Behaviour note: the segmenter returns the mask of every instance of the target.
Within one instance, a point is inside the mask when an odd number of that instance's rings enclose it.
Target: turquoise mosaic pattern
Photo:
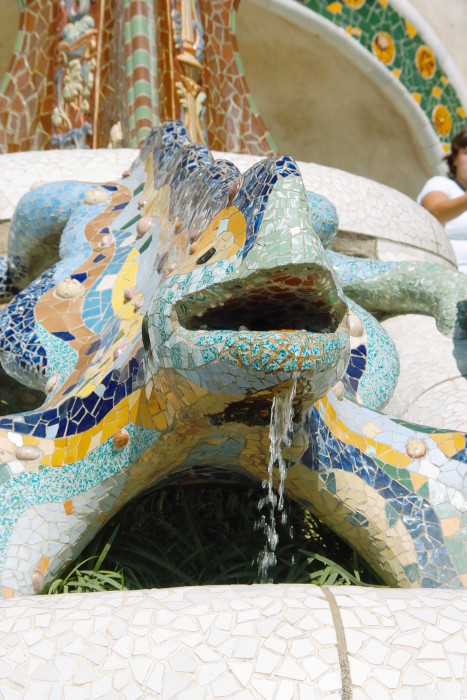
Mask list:
[[[51,334],[39,324],[35,323],[34,331],[38,338],[41,346],[44,348],[46,357],[50,358],[47,369],[47,380],[56,375],[63,381],[69,376],[76,364],[78,357],[77,351],[69,346],[65,341]]]
[[[349,398],[354,398],[360,403],[374,410],[381,410],[388,402],[394,391],[399,372],[399,359],[393,342],[381,326],[369,313],[349,300],[348,302],[349,308],[364,324],[367,338],[365,343],[360,337],[351,349],[351,358],[344,378]]]
[[[12,256],[3,272],[31,269],[31,253],[61,221],[60,260],[11,300],[0,316],[0,348],[3,367],[24,383],[49,389],[43,405],[32,411],[0,418],[0,583],[2,596],[36,592],[82,549],[91,536],[129,499],[166,477],[187,468],[207,474],[223,467],[264,480],[268,463],[270,409],[274,397],[298,382],[294,406],[294,438],[286,486],[291,496],[308,505],[394,586],[467,586],[467,560],[462,516],[466,452],[466,435],[403,423],[378,413],[392,395],[399,370],[396,349],[367,309],[424,309],[435,314],[440,327],[449,332],[465,333],[466,277],[433,265],[387,264],[327,254],[319,240],[329,241],[338,226],[333,205],[305,191],[294,160],[285,156],[261,161],[243,175],[228,161],[214,162],[206,148],[191,143],[181,122],[169,122],[153,131],[136,162],[121,181],[96,187],[70,183],[45,187],[20,202],[15,221],[20,221],[25,254],[20,256],[13,226]]]
[[[439,330],[443,333],[452,333],[458,338],[465,338],[467,334],[467,313],[466,276],[461,273],[455,273],[451,278],[447,278],[443,268],[436,264],[415,262],[388,263],[378,261],[351,259],[335,253],[330,253],[330,257],[345,292],[364,306],[368,311],[383,312],[390,308],[391,314],[404,313],[417,313],[433,315],[436,319]]]
[[[448,152],[452,136],[467,125],[465,107],[442,69],[433,49],[428,45],[415,27],[386,0],[342,0],[342,2],[333,2],[329,0],[296,0],[344,30],[356,41],[385,65],[413,97],[427,116],[438,138]]]

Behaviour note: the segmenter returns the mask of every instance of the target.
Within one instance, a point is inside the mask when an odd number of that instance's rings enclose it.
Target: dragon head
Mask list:
[[[289,157],[271,158],[257,163],[242,176],[230,162],[213,160],[205,147],[191,144],[182,125],[172,122],[157,130],[142,152],[148,178],[141,200],[144,208],[141,230],[152,230],[154,273],[161,276],[143,323],[143,337],[147,358],[147,373],[154,378],[163,370],[172,369],[209,393],[213,409],[216,404],[215,397],[222,397],[223,405],[263,400],[271,401],[274,394],[298,379],[296,405],[305,408],[326,393],[343,375],[349,359],[348,308],[318,236],[303,183],[295,162]]]

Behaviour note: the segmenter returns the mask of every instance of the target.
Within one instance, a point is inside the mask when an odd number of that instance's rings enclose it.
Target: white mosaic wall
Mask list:
[[[3,700],[40,700],[44,699],[64,700],[161,698],[183,700],[214,698],[301,700],[460,700],[467,697],[467,594],[446,590],[402,590],[338,587],[324,589],[302,585],[202,587],[116,593],[30,597],[0,603],[0,695]]]

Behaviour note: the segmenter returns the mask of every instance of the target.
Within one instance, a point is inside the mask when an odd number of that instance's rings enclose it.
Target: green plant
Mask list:
[[[114,529],[109,540],[103,548],[100,556],[91,556],[84,559],[79,559],[77,563],[68,571],[64,578],[57,578],[53,580],[44,592],[50,594],[69,593],[74,592],[79,593],[96,592],[110,590],[125,590],[124,579],[122,572],[117,570],[105,570],[101,568],[108,554],[114,539],[119,528],[118,524]],[[92,569],[86,569],[84,566],[95,559],[95,563]]]
[[[261,527],[254,527],[260,519],[258,502],[264,494],[260,487],[227,484],[213,485],[166,486],[142,495],[129,504],[107,524],[65,576],[49,585],[48,593],[125,588],[129,589],[221,584],[256,583],[260,581],[258,573],[258,558],[265,545],[265,536]],[[274,582],[314,583],[318,585],[380,585],[381,581],[357,556],[353,550],[333,534],[308,511],[291,501],[286,501],[287,524],[282,524],[279,516],[276,525],[280,540],[276,552],[277,563],[268,573]],[[100,569],[105,559],[106,571]],[[92,568],[88,567],[90,561],[96,562]]]

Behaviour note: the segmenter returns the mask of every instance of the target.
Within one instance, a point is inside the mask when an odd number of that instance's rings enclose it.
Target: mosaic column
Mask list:
[[[250,93],[245,76],[236,38],[236,17],[240,0],[200,0],[201,16],[206,37],[204,78],[207,88],[206,126],[210,147],[214,149],[263,155],[272,155],[276,149],[273,139],[267,130]]]
[[[55,84],[54,107],[52,113],[52,131],[50,143],[52,147],[65,148],[90,147],[94,145],[93,138],[95,134],[95,82],[98,75],[98,66],[100,42],[99,23],[103,0],[96,0],[91,4],[91,0],[59,0],[56,32],[58,40],[55,62]]]
[[[21,13],[21,27],[10,69],[0,89],[0,150],[8,151],[37,149],[51,147],[63,148],[106,147],[112,126],[121,123],[122,143],[131,146],[141,146],[153,126],[166,119],[182,119],[194,141],[203,141],[218,150],[234,150],[257,154],[271,154],[275,148],[249,93],[236,43],[235,33],[237,0],[62,0],[26,0]]]
[[[202,78],[204,54],[204,38],[199,7],[196,0],[174,0],[171,15],[177,66],[181,66],[175,84],[179,100],[181,115],[192,140],[207,142],[204,118],[205,110],[206,94],[202,88]]]
[[[96,92],[95,123],[93,131],[93,146],[99,148],[108,147],[111,130],[116,128],[121,130],[121,142],[124,143],[124,134],[128,135],[127,121],[123,118],[127,113],[124,85],[126,80],[123,4],[123,0],[106,1],[102,3],[100,17],[100,37],[98,71],[96,78]]]
[[[266,155],[275,150],[274,144],[262,121],[248,88],[236,42],[236,16],[239,0],[20,0],[21,11],[19,31],[9,69],[0,86],[0,152],[58,147],[94,147],[107,145],[111,127],[121,121],[124,145],[140,146],[151,129],[162,120],[176,118],[184,121],[193,139],[208,141],[211,148]],[[384,66],[425,113],[434,132],[445,150],[449,150],[450,138],[466,123],[466,110],[447,73],[442,58],[403,13],[403,4],[384,0],[345,0],[338,2],[323,0],[299,0],[300,4],[346,32]]]
[[[54,67],[54,57],[57,43],[55,32],[49,31],[55,24],[57,7],[56,3],[49,0],[27,0],[21,8],[20,21],[14,51],[7,71],[0,85],[0,153],[46,148],[50,145],[51,121],[54,87],[53,81]]]
[[[158,112],[158,72],[156,48],[156,34],[154,10],[152,0],[123,0],[124,41],[125,83],[118,86],[124,93],[121,118],[125,146],[140,147],[153,127],[159,123]]]
[[[193,140],[208,143],[205,124],[206,94],[204,82],[205,59],[204,50],[204,32],[198,0],[155,0],[154,5],[157,21],[156,38],[158,49],[158,66],[160,79],[158,83],[160,112],[161,121],[168,119],[179,119],[183,121]]]
[[[21,7],[20,26],[12,59],[7,73],[0,87],[0,151],[34,150],[51,147],[65,148],[93,147],[97,145],[98,100],[96,96],[96,87],[99,83],[100,58],[103,53],[101,26],[105,7],[105,0],[25,0]]]
[[[154,0],[157,29],[159,80],[159,101],[161,121],[168,119],[182,119],[193,140],[203,140],[213,149],[236,151],[266,155],[273,153],[275,146],[257,110],[248,88],[236,43],[236,10],[240,0]]]

